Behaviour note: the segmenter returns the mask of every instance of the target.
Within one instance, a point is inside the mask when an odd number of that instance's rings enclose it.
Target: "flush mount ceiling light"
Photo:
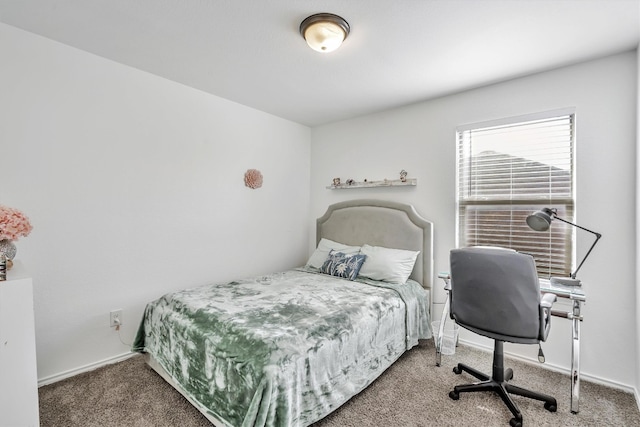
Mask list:
[[[339,47],[349,34],[350,30],[350,26],[342,17],[328,13],[318,13],[310,16],[303,20],[300,26],[300,33],[311,48],[319,52],[325,53],[333,51]]]

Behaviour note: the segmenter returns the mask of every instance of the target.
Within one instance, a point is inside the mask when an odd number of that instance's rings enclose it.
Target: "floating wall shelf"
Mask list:
[[[363,188],[386,187],[413,186],[417,186],[417,178],[411,178],[404,181],[400,180],[401,179],[395,180],[371,181],[361,182],[354,182],[350,184],[344,183],[337,185],[326,186],[327,189],[348,189]]]

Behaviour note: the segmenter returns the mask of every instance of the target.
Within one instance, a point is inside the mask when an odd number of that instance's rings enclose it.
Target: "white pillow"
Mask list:
[[[357,254],[361,251],[359,246],[348,246],[328,239],[322,238],[318,244],[316,249],[309,259],[306,265],[320,269],[328,257],[331,250],[344,253],[346,255],[353,254]]]
[[[366,244],[362,246],[360,253],[367,255],[366,260],[360,270],[358,275],[375,280],[403,284],[407,282],[415,264],[419,251],[413,251],[372,246]]]

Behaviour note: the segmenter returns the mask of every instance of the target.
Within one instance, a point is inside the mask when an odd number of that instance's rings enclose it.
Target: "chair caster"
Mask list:
[[[522,427],[522,422],[521,418],[519,421],[517,418],[512,418],[509,423],[511,427]]]
[[[449,392],[449,397],[453,400],[459,400],[459,393],[454,390]]]
[[[453,369],[453,373],[457,374],[458,375],[462,373],[462,371],[456,364]]]
[[[505,370],[505,375],[504,373],[505,379],[505,381],[509,381],[514,378],[513,370],[510,368],[509,368]]]
[[[557,405],[553,403],[545,402],[544,407],[544,408],[550,412],[556,412],[557,410]]]

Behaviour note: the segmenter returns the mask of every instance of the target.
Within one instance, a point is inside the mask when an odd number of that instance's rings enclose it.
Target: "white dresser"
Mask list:
[[[39,417],[34,318],[32,279],[22,264],[17,260],[12,269],[7,272],[7,281],[0,281],[0,427],[6,427],[39,426]]]

